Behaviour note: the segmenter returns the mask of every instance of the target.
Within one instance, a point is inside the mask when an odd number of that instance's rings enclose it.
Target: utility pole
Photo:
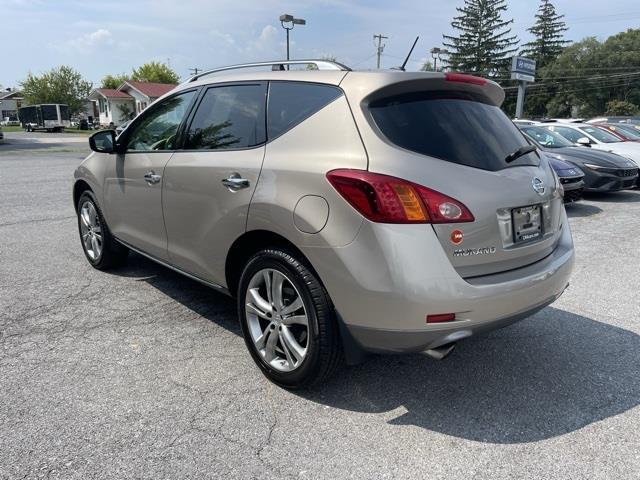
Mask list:
[[[383,51],[386,45],[382,43],[382,41],[389,38],[389,37],[385,36],[381,34],[374,34],[373,39],[374,37],[374,42],[377,38],[378,42],[377,47],[377,69],[380,69],[380,65],[381,57]]]
[[[198,73],[202,70],[197,67],[194,67],[189,69],[192,77],[193,76],[194,76],[198,74]]]

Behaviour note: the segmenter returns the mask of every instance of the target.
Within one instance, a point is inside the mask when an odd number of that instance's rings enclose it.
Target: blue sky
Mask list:
[[[308,0],[286,1],[264,0],[211,1],[197,0],[0,0],[0,22],[3,26],[0,62],[0,86],[16,86],[30,71],[36,74],[61,64],[71,65],[96,84],[104,75],[122,73],[151,60],[167,62],[182,76],[187,76],[190,67],[204,68],[240,62],[281,58],[285,57],[284,32],[276,18],[283,12],[307,19],[307,26],[296,27],[292,33],[292,57],[303,58],[333,55],[347,65],[361,69],[375,67],[375,50],[372,35],[379,32],[389,36],[383,58],[383,66],[389,67],[399,65],[416,35],[421,35],[409,69],[417,69],[431,47],[441,46],[443,33],[451,33],[450,22],[462,0],[400,0],[390,1]],[[574,41],[593,35],[601,39],[623,30],[640,26],[640,2],[636,0],[611,0],[607,2],[586,0],[554,0],[558,11],[565,14],[569,28],[566,37]],[[509,8],[507,15],[515,20],[513,29],[523,43],[530,39],[526,29],[532,24],[539,0],[508,0]]]

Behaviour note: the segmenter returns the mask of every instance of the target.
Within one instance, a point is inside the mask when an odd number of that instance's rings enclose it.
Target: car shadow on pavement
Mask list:
[[[164,294],[188,308],[199,315],[236,334],[241,336],[241,331],[237,316],[235,300],[181,274],[160,265],[136,253],[131,251],[126,266],[107,271],[115,275],[133,278],[146,283],[159,290]]]
[[[602,213],[602,209],[596,206],[582,203],[571,203],[569,204],[565,204],[565,208],[568,216],[570,218],[585,217],[590,217]]]
[[[302,393],[305,398],[335,408],[371,414],[398,414],[388,422],[393,425],[410,425],[473,441],[501,444],[512,444],[539,441],[568,433],[634,408],[640,403],[640,337],[633,332],[554,308],[548,307],[531,318],[513,326],[465,341],[444,361],[436,361],[419,355],[405,356],[377,356],[358,366],[343,370],[334,379],[317,391]]]
[[[461,342],[449,357],[439,362],[421,355],[393,356],[374,355],[355,367],[342,367],[332,379],[314,390],[294,392],[301,397],[326,406],[360,413],[393,415],[388,424],[403,426],[410,425],[473,441],[501,444],[513,444],[538,441],[562,435],[624,412],[640,404],[640,336],[628,330],[548,306],[534,316],[515,325]],[[143,281],[215,324],[241,336],[234,300],[132,252],[127,266],[110,272]]]

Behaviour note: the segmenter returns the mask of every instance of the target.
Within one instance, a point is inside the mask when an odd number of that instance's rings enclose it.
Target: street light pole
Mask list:
[[[299,18],[294,18],[293,15],[288,14],[280,15],[279,19],[283,28],[286,30],[286,46],[287,60],[290,60],[290,32],[294,27],[296,25],[306,25],[306,20]],[[287,64],[287,70],[289,67]]]

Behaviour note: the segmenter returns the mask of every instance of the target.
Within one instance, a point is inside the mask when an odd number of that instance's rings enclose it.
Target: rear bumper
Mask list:
[[[383,353],[390,352],[398,353],[423,351],[507,325],[527,317],[551,303],[560,296],[568,285],[574,261],[573,243],[565,212],[562,216],[563,229],[559,243],[552,254],[531,265],[506,272],[463,280],[455,271],[433,232],[425,232],[425,225],[396,226],[365,223],[362,230],[351,245],[337,249],[311,248],[303,249],[323,281],[346,328],[359,347],[367,351]],[[426,324],[426,315],[442,313],[456,313],[456,321],[437,324]]]

